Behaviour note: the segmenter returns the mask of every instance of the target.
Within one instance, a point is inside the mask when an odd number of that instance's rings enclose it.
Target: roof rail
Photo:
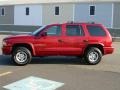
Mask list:
[[[83,22],[79,22],[70,21],[66,22],[70,24],[78,23],[82,23]],[[90,22],[86,22],[84,23],[95,24],[95,22],[93,21]]]
[[[95,22],[93,21],[91,22],[87,22],[90,24],[95,24]]]
[[[75,22],[73,21],[67,21],[67,23],[73,24]]]

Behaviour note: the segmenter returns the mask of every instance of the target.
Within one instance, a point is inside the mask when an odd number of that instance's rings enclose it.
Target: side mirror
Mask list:
[[[42,37],[47,36],[47,32],[42,32],[41,35]]]

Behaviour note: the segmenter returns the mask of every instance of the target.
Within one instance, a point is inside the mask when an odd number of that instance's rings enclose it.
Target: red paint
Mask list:
[[[68,24],[70,23],[65,23],[63,24],[54,24],[46,26],[47,27],[43,29],[38,36],[32,35],[19,35],[8,37],[4,39],[4,42],[6,42],[6,45],[3,45],[2,52],[3,50],[3,54],[8,55],[12,54],[12,50],[15,45],[23,46],[25,45],[29,45],[30,48],[31,46],[31,51],[33,56],[50,56],[55,55],[74,56],[79,56],[84,54],[87,47],[87,46],[92,45],[99,45],[103,47],[103,51],[104,55],[108,54],[112,54],[114,49],[112,46],[112,40],[111,36],[106,28],[100,24],[96,24],[80,23],[76,23]],[[67,36],[66,33],[66,25],[81,25],[84,31],[85,36]],[[106,36],[102,37],[96,37],[90,36],[90,35],[86,27],[86,25],[96,25],[101,27],[105,30],[106,34]],[[41,32],[42,33],[48,28],[55,25],[61,25],[62,30],[62,34],[59,36],[41,36]]]

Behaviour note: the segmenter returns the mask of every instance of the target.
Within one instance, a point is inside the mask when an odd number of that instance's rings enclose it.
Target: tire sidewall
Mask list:
[[[27,48],[23,47],[19,47],[14,50],[16,51],[13,51],[12,58],[15,64],[18,65],[22,66],[27,64],[30,63],[31,59],[31,54],[29,50]],[[27,58],[25,62],[19,62],[16,58],[16,54],[21,51],[27,54]]]
[[[88,50],[85,56],[87,61],[90,65],[94,65],[98,64],[101,60],[102,58],[102,54],[100,50],[97,48],[93,47],[89,49]],[[98,56],[98,59],[94,62],[90,61],[89,58],[89,54],[92,52],[97,52]]]

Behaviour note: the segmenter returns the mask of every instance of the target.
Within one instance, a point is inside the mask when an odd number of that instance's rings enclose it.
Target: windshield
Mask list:
[[[38,29],[33,32],[32,31],[32,35],[36,35],[47,26],[45,25],[43,26],[42,26]]]

